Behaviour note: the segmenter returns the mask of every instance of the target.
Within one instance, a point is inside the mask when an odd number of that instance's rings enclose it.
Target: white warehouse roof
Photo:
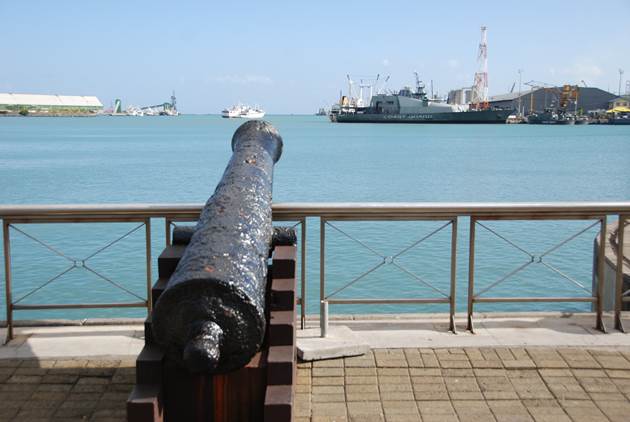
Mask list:
[[[73,107],[104,107],[97,97],[93,96],[77,96],[55,95],[25,94],[0,93],[0,104],[5,105],[22,105],[26,106],[30,105],[37,106],[50,106]]]

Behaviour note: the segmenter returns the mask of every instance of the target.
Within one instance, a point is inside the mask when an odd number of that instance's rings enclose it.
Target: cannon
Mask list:
[[[282,152],[282,139],[272,125],[262,121],[251,121],[242,125],[234,134],[231,143],[233,154],[215,191],[205,205],[186,249],[169,281],[155,304],[152,316],[152,329],[154,340],[169,358],[192,373],[225,373],[245,366],[262,345],[266,326],[265,298],[267,279],[267,262],[273,234],[272,217],[272,185],[273,169]]]

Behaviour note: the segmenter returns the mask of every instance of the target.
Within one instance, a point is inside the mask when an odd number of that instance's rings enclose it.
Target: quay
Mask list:
[[[570,421],[625,421],[630,411],[630,336],[619,332],[606,334],[593,329],[593,315],[523,314],[480,316],[477,333],[439,333],[445,326],[442,315],[361,316],[345,319],[341,316],[331,319],[331,326],[342,323],[372,342],[370,351],[362,356],[298,363],[294,421]],[[15,338],[0,349],[0,421],[126,421],[126,402],[135,382],[135,361],[144,343],[142,324],[134,320],[89,321],[63,326],[16,327]]]
[[[361,355],[298,362],[294,388],[293,421],[623,421],[630,412],[630,336],[622,331],[630,316],[623,312],[629,293],[621,284],[626,280],[629,203],[476,204],[386,203],[350,204],[273,204],[273,220],[293,224],[299,231],[299,272],[294,273],[300,311],[296,321],[298,350],[314,342],[333,342],[341,329],[368,349]],[[56,309],[100,307],[151,307],[152,267],[151,227],[162,225],[166,249],[172,246],[172,230],[176,223],[198,219],[200,204],[156,204],[21,206],[0,206],[5,257],[7,323],[0,330],[0,336],[9,340],[0,350],[0,420],[127,420],[127,401],[136,381],[136,360],[146,342],[143,320],[15,321],[13,313],[31,309]],[[21,304],[12,294],[11,233],[33,224],[116,223],[133,221],[140,224],[136,229],[145,228],[147,300],[131,303],[83,304],[79,293],[72,304],[48,303]],[[460,230],[468,231],[470,252],[464,259],[474,268],[475,229],[484,221],[503,220],[594,220],[590,226],[605,230],[607,242],[596,242],[593,256],[595,281],[590,294],[565,297],[486,297],[474,284],[474,270],[468,272],[468,286],[456,286],[458,222],[465,221]],[[450,287],[443,297],[387,299],[335,298],[336,291],[326,286],[326,229],[334,229],[333,221],[441,221],[451,238]],[[473,311],[476,302],[591,302],[593,313],[482,313]],[[330,312],[328,306],[338,303],[443,304],[450,309],[447,314],[343,315]],[[309,289],[306,278],[306,249],[320,248],[320,317],[307,310]],[[468,293],[467,312],[456,311],[455,289]],[[319,222],[319,245],[307,241],[306,230]],[[626,224],[622,232],[606,221],[609,216]],[[581,232],[554,246],[559,248]],[[382,257],[384,262],[393,262],[393,257]]]

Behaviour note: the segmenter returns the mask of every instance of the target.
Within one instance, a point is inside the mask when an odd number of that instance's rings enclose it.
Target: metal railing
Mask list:
[[[622,322],[621,316],[623,303],[630,302],[630,289],[624,290],[623,282],[624,276],[624,265],[630,266],[630,257],[625,257],[623,249],[624,247],[624,233],[629,222],[630,215],[619,215],[618,226],[611,243],[615,247],[616,263],[615,286],[615,296],[614,319],[615,328],[620,331],[625,332]],[[607,243],[601,239],[600,239],[600,243]]]
[[[468,330],[473,330],[474,303],[505,302],[589,302],[594,304],[596,312],[596,328],[606,331],[602,319],[602,282],[593,293],[575,280],[544,260],[546,256],[589,229],[598,225],[605,231],[607,216],[617,216],[623,223],[630,213],[630,202],[565,202],[561,203],[274,203],[273,208],[274,221],[296,221],[301,229],[301,269],[300,284],[301,326],[304,327],[307,310],[306,254],[307,246],[307,218],[320,219],[320,324],[322,335],[326,335],[328,323],[328,306],[336,304],[359,304],[443,303],[449,306],[449,329],[455,333],[455,308],[458,220],[463,217],[470,218],[467,303]],[[0,217],[3,227],[4,258],[8,337],[13,337],[13,312],[17,310],[101,307],[146,306],[150,311],[151,265],[151,219],[163,219],[165,227],[165,244],[169,245],[172,222],[196,220],[203,204],[133,204],[119,205],[99,204],[95,205],[58,205],[0,206]],[[87,222],[140,222],[145,228],[147,297],[140,302],[128,303],[22,305],[12,299],[11,260],[11,244],[10,231],[17,224],[44,223],[83,223]],[[440,227],[393,255],[384,255],[345,232],[336,224],[341,221],[430,221],[443,222]],[[596,220],[587,227],[539,255],[533,254],[483,223],[491,220]],[[533,263],[541,264],[589,293],[588,297],[483,297],[481,295]],[[380,258],[380,264],[331,292],[326,289],[326,229],[331,229],[349,238]],[[334,296],[383,265],[393,265],[421,284],[437,293],[437,297],[402,298],[395,299],[377,298],[348,298],[340,299]],[[475,240],[477,227],[483,228],[527,255],[528,261],[479,291],[475,291]],[[448,292],[438,288],[402,265],[396,258],[450,226],[450,284]],[[616,288],[615,326],[620,329],[621,302],[630,301],[630,291],[623,292],[621,288],[623,261],[623,232],[617,235],[618,243]],[[604,264],[605,242],[600,242],[598,253],[598,280],[604,280]],[[68,258],[71,265],[69,271],[78,268],[95,271],[86,263],[92,256],[79,260]],[[53,276],[41,288],[56,281]],[[125,235],[101,249],[103,250],[122,239]],[[99,277],[111,283],[106,277]]]

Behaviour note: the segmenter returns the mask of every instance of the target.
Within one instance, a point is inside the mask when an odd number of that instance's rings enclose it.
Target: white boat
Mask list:
[[[240,118],[244,107],[239,104],[240,105],[235,105],[229,108],[222,110],[222,117],[227,118]]]
[[[262,118],[265,116],[265,112],[259,107],[244,107],[242,111],[241,112],[241,116],[242,118],[246,118],[253,119]]]
[[[126,114],[130,116],[144,116],[144,112],[138,107],[133,106],[129,106],[126,110]]]

